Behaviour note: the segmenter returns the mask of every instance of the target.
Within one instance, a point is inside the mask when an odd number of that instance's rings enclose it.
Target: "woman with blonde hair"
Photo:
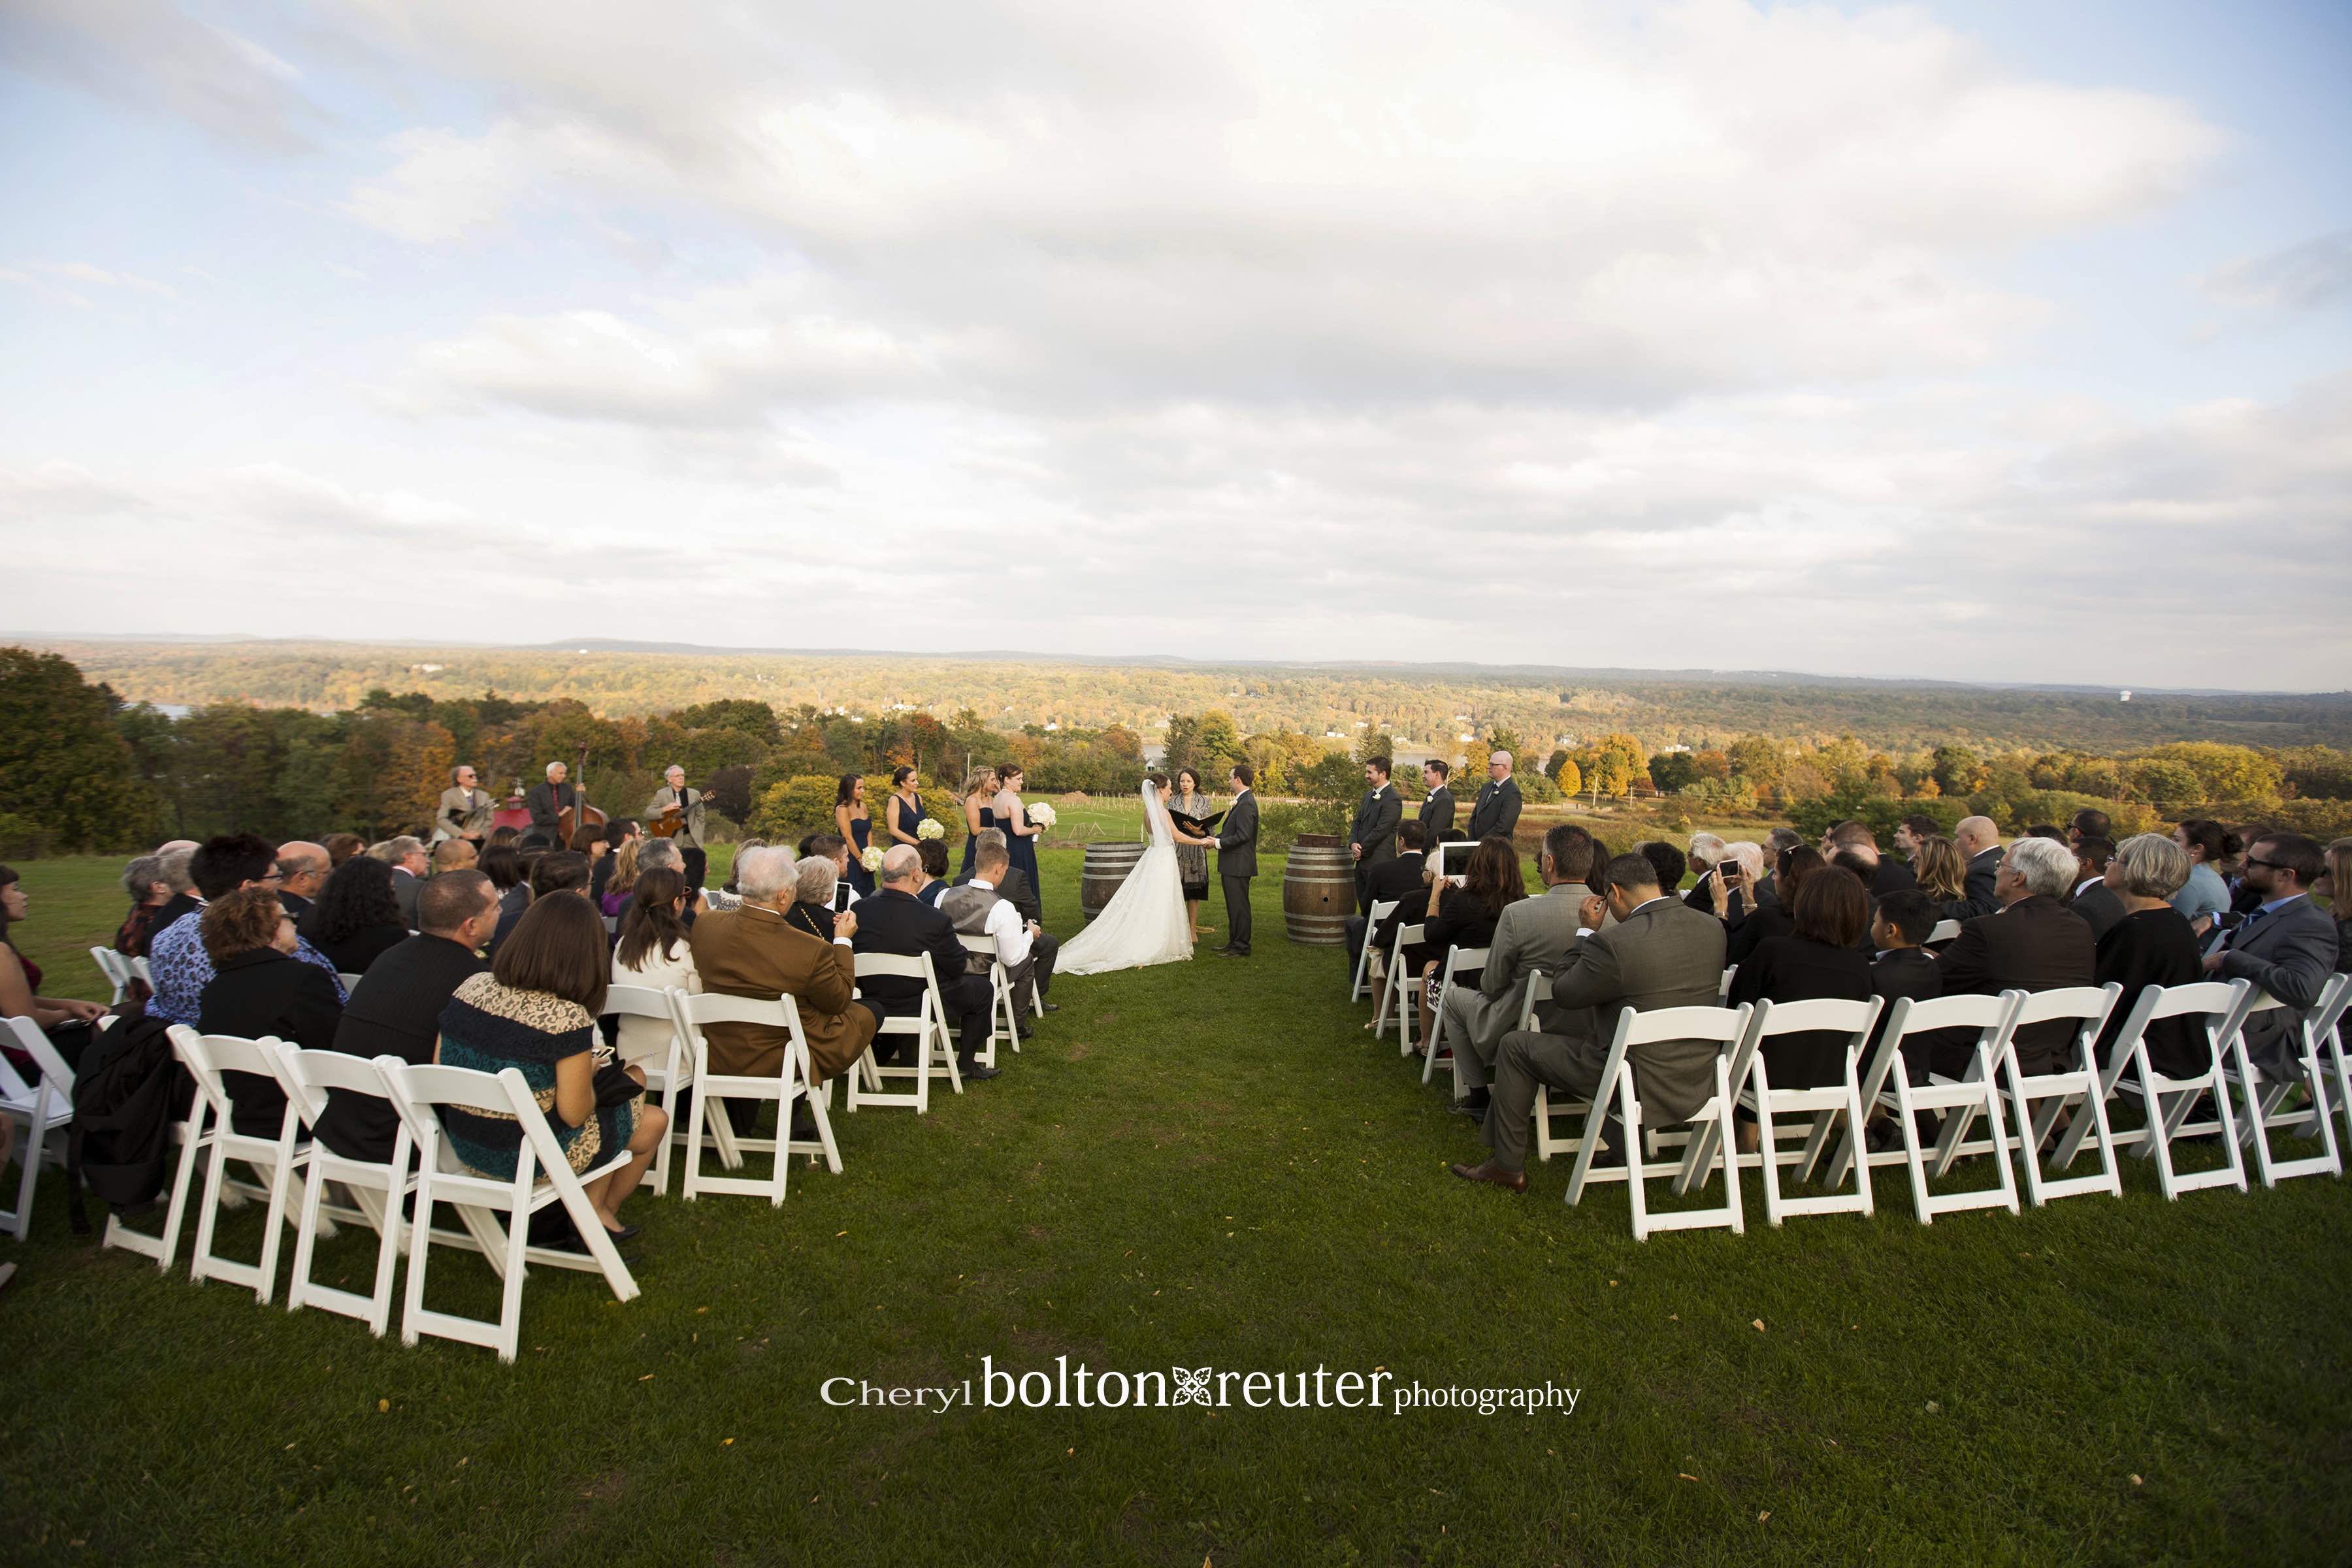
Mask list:
[[[637,879],[641,840],[634,837],[625,841],[614,854],[611,870],[599,902],[602,913],[608,918],[617,919],[626,910],[633,900]]]
[[[1931,835],[1918,839],[1915,861],[1920,889],[1932,900],[1949,903],[1965,898],[1967,862],[1950,838],[1942,835]]]

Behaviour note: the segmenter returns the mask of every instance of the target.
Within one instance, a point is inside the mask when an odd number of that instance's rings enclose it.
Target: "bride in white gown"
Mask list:
[[[1164,804],[1169,784],[1154,777],[1144,780],[1140,792],[1150,845],[1107,906],[1083,931],[1061,946],[1055,966],[1057,974],[1088,974],[1188,960],[1194,950],[1184,905],[1172,824]]]

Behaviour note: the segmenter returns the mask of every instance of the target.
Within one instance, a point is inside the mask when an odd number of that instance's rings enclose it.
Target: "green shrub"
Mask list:
[[[1340,802],[1294,803],[1284,802],[1267,804],[1261,807],[1258,847],[1267,852],[1287,852],[1301,836],[1308,834],[1346,835],[1351,817],[1350,807]]]
[[[821,775],[800,775],[769,787],[756,801],[747,830],[772,844],[794,844],[805,833],[833,830],[833,810],[837,785],[835,778]]]

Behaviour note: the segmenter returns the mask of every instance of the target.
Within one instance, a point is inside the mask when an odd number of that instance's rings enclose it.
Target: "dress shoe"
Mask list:
[[[1041,1004],[1043,1013],[1049,1015],[1062,1010],[1059,1005],[1054,1004],[1049,1001],[1045,1001]]]
[[[962,1081],[969,1082],[985,1081],[1001,1076],[1003,1068],[975,1065],[959,1065],[959,1075]]]
[[[1507,1171],[1489,1161],[1474,1167],[1458,1163],[1449,1165],[1450,1172],[1462,1180],[1496,1185],[1516,1194],[1522,1194],[1527,1190],[1528,1181],[1524,1171]]]
[[[1448,1108],[1452,1114],[1482,1120],[1486,1112],[1487,1103],[1465,1099],[1453,1101]]]
[[[627,1243],[636,1237],[641,1228],[634,1225],[625,1225],[619,1229],[607,1231],[608,1237],[615,1247]]]

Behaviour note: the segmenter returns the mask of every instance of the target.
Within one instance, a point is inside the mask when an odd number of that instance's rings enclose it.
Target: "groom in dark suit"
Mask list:
[[[1257,871],[1256,848],[1259,812],[1253,792],[1254,771],[1246,763],[1234,764],[1229,778],[1236,795],[1224,816],[1215,845],[1219,853],[1219,871],[1228,914],[1229,943],[1215,952],[1221,956],[1246,957],[1250,953],[1252,929],[1250,882]]]

